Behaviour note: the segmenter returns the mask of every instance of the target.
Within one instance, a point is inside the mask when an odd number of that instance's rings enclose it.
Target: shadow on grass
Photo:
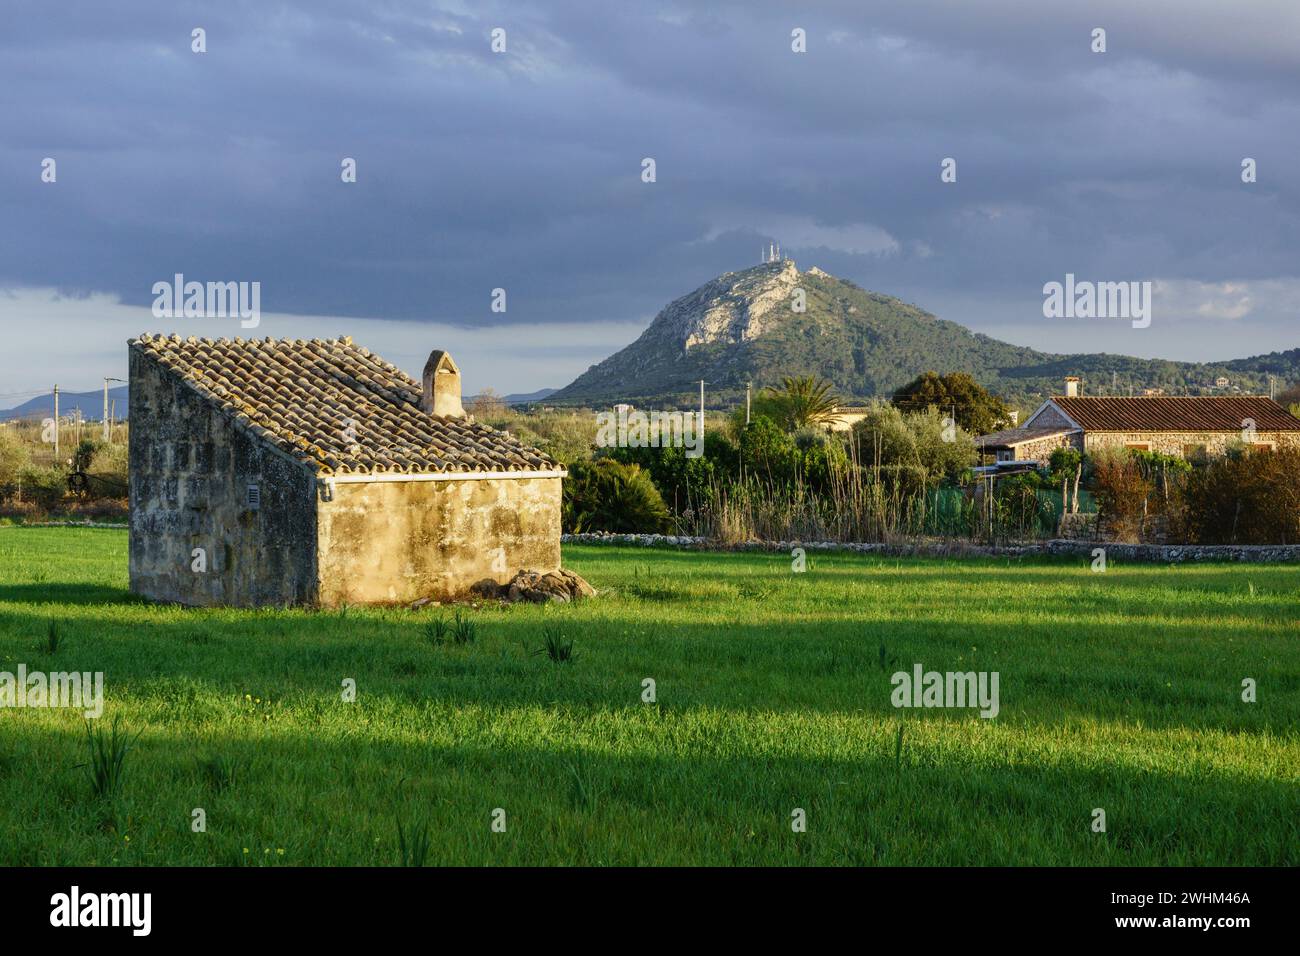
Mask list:
[[[1163,627],[1146,635],[1092,633],[1073,642],[1055,626],[1023,627],[1012,634],[998,624],[938,626],[923,620],[873,625],[812,623],[720,629],[710,624],[663,624],[634,617],[641,609],[624,605],[624,616],[607,622],[525,608],[481,616],[481,636],[475,645],[432,645],[424,630],[425,618],[414,615],[401,620],[318,614],[262,617],[256,612],[233,613],[216,618],[182,614],[169,619],[118,619],[94,612],[71,621],[59,668],[106,672],[110,701],[137,699],[170,708],[177,685],[234,700],[251,691],[275,698],[333,696],[345,675],[397,711],[434,702],[487,709],[567,707],[579,716],[621,709],[640,698],[642,679],[653,676],[673,708],[882,717],[891,714],[892,673],[920,663],[929,671],[999,671],[1002,714],[999,723],[1053,728],[1081,721],[1121,722],[1149,728],[1285,735],[1300,727],[1300,668],[1280,648],[1244,641],[1223,644],[1197,624]],[[40,612],[0,611],[0,644],[10,659],[34,661],[50,618]],[[576,640],[577,660],[554,664],[541,651],[543,630],[557,626]],[[1251,675],[1268,693],[1261,705],[1240,705],[1240,675]],[[969,710],[928,710],[926,719],[971,720]]]
[[[853,758],[759,752],[721,755],[699,740],[693,752],[616,754],[577,741],[525,744],[484,737],[447,741],[341,740],[318,736],[243,737],[233,733],[195,743],[180,730],[154,724],[146,727],[129,764],[123,798],[136,818],[187,818],[196,800],[215,809],[208,837],[198,842],[185,830],[154,835],[151,862],[239,862],[238,846],[259,836],[293,848],[292,864],[396,862],[393,814],[431,819],[435,836],[432,863],[628,864],[1023,865],[1297,865],[1300,857],[1293,783],[1157,773],[1115,764],[1101,754],[1087,765],[975,765],[905,743],[896,756],[888,725]],[[54,795],[36,826],[21,827],[0,850],[0,863],[16,866],[61,861],[60,841],[93,831],[82,780],[73,765],[83,743],[73,728],[28,730],[23,747],[44,758],[40,792]],[[0,778],[2,805],[13,808],[34,787],[32,767],[11,767]],[[213,754],[239,769],[227,789],[214,792],[196,762]],[[488,813],[494,806],[508,809],[512,836],[490,834]],[[807,812],[808,833],[791,833],[791,810],[797,806]],[[1091,833],[1092,811],[1099,806],[1108,814],[1105,834]]]
[[[66,581],[45,583],[0,584],[0,603],[7,602],[33,604],[56,603],[78,605],[117,604],[137,605],[150,603],[144,598],[133,594],[126,588],[99,584]]]

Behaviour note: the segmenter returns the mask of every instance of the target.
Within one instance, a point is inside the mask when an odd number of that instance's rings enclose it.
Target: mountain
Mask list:
[[[59,392],[59,416],[73,415],[79,409],[83,419],[100,421],[103,416],[103,402],[104,394],[102,390],[81,393]],[[12,408],[0,411],[0,421],[19,419],[42,419],[53,415],[53,391],[44,395],[38,396]],[[110,412],[114,414],[116,420],[126,420],[128,408],[128,386],[119,386],[109,389]]]
[[[503,401],[509,404],[523,404],[542,401],[555,393],[558,390],[554,388],[543,388],[536,391],[528,393],[514,393],[503,396]]]
[[[1002,342],[931,314],[891,296],[871,292],[814,267],[803,273],[788,259],[722,275],[664,307],[637,341],[591,368],[547,400],[559,404],[684,404],[698,399],[698,380],[705,380],[710,405],[732,404],[751,381],[755,388],[779,384],[783,376],[813,374],[831,381],[845,400],[889,395],[923,371],[964,371],[1014,403],[1026,404],[1062,390],[1065,375],[1079,375],[1090,394],[1127,394],[1146,388],[1164,388],[1167,393],[1212,393],[1220,375],[1242,391],[1268,393],[1268,374],[1278,376],[1278,387],[1300,378],[1300,349],[1218,363],[1185,363],[1108,354],[1053,354]],[[797,287],[805,290],[806,311],[792,311],[792,297]]]

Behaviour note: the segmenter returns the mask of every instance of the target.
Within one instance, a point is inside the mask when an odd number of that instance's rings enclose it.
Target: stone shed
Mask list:
[[[520,570],[559,570],[563,468],[544,453],[468,417],[462,408],[459,370],[446,352],[432,352],[420,382],[345,337],[327,340],[224,339],[143,335],[129,343],[130,423],[130,585],[134,594],[190,605],[326,605],[456,598],[488,580],[503,586]]]

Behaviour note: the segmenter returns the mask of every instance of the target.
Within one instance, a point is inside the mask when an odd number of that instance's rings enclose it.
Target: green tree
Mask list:
[[[20,473],[27,467],[30,461],[30,454],[28,448],[13,434],[11,429],[0,429],[0,486],[8,486],[16,482]]]
[[[927,371],[894,393],[893,403],[905,411],[918,411],[926,407],[935,407],[945,414],[951,414],[958,426],[974,434],[988,434],[1009,422],[1011,413],[1003,401],[980,386],[969,373],[957,372],[941,375],[934,371]]]
[[[1078,513],[1078,493],[1082,470],[1083,455],[1074,447],[1059,447],[1052,452],[1049,458],[1049,466],[1051,477],[1062,484],[1062,512]],[[1070,495],[1072,481],[1073,495]]]
[[[840,398],[832,391],[833,387],[830,382],[811,376],[790,377],[785,376],[780,389],[769,387],[762,389],[754,402],[753,415],[770,418],[787,431],[824,423],[830,419],[834,410],[840,403]]]
[[[1300,384],[1294,384],[1277,393],[1276,398],[1277,403],[1294,415],[1300,416]]]
[[[970,467],[975,458],[974,442],[969,434],[953,425],[934,407],[906,414],[894,405],[879,403],[853,428],[859,459],[868,466],[878,464],[884,467],[918,467],[924,469],[930,480],[954,479]]]
[[[784,483],[794,479],[801,459],[801,454],[793,438],[774,420],[765,416],[754,417],[741,433],[739,444],[739,462],[749,473],[767,480]]]

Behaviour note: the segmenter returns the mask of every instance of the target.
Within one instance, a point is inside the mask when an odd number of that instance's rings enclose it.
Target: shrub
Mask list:
[[[31,501],[44,511],[56,510],[62,502],[67,491],[67,477],[62,469],[54,468],[28,467],[19,475],[23,500]]]
[[[30,454],[27,447],[18,437],[13,434],[11,429],[0,429],[0,486],[8,486],[16,483],[21,473],[30,465]]]
[[[885,494],[903,500],[916,498],[924,494],[932,482],[930,473],[924,466],[912,464],[889,464],[868,471],[863,479],[865,483],[870,484],[877,479]]]
[[[723,432],[706,430],[702,455],[689,457],[683,447],[623,447],[612,449],[608,456],[626,465],[638,465],[648,474],[664,500],[676,511],[684,510],[699,500],[721,475],[735,475],[739,456],[739,450]]]
[[[1135,542],[1140,539],[1147,514],[1147,501],[1154,488],[1153,483],[1146,477],[1134,456],[1126,450],[1108,449],[1090,457],[1091,469],[1090,489],[1097,500],[1099,517],[1109,534],[1117,541]]]
[[[996,515],[1003,531],[1019,537],[1029,537],[1050,526],[1050,518],[1053,512],[1038,495],[1038,489],[1044,485],[1044,480],[1036,473],[1031,472],[1003,478],[996,483],[995,501],[997,510]]]
[[[969,434],[945,422],[945,416],[937,408],[928,408],[921,412],[905,413],[891,405],[877,404],[853,429],[854,440],[858,443],[858,457],[866,464],[918,466],[925,469],[933,483],[945,478],[954,480],[970,466],[975,457],[974,443]]]
[[[813,488],[820,492],[825,491],[834,481],[845,473],[849,466],[849,458],[843,441],[836,434],[821,430],[808,429],[795,434],[795,442],[801,453],[802,460],[801,464],[803,477]]]
[[[773,419],[761,415],[753,418],[740,434],[739,451],[740,464],[746,471],[770,482],[787,483],[795,479],[801,456],[793,438]]]
[[[72,455],[72,468],[77,471],[88,471],[101,447],[100,443],[91,438],[83,438],[78,444]]]
[[[1074,447],[1058,447],[1049,456],[1049,477],[1052,482],[1059,482],[1062,496],[1062,513],[1078,513],[1078,494],[1083,468],[1083,455]]]
[[[1213,544],[1300,544],[1300,449],[1284,448],[1276,451],[1240,451],[1215,460],[1187,475],[1177,499],[1181,507],[1178,514],[1177,529],[1181,537],[1192,543]]]
[[[90,469],[92,473],[89,489],[92,497],[97,498],[123,497],[127,495],[129,466],[128,461],[128,447],[125,443],[105,444],[101,443],[95,451]]]
[[[669,525],[669,515],[663,499],[648,475],[638,465],[622,463],[610,457],[590,462],[578,462],[570,466],[569,476],[564,483],[562,517],[564,530],[571,533],[598,531],[617,533],[656,533],[665,531]]]

